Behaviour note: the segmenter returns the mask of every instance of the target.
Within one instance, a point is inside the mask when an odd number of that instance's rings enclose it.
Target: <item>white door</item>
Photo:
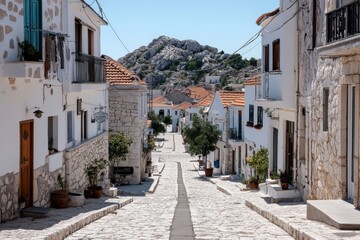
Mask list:
[[[356,125],[355,116],[356,102],[355,98],[356,96],[355,85],[354,87],[353,85],[348,87],[348,127],[347,136],[348,140],[347,155],[347,186],[348,198],[350,199],[354,199],[354,169],[355,137],[355,133]]]

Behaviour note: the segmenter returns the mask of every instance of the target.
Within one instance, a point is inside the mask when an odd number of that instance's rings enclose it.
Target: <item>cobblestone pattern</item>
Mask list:
[[[108,135],[109,134],[105,133],[92,139],[91,139],[77,147],[67,150],[64,155],[65,156],[66,174],[66,183],[69,191],[77,193],[83,193],[84,189],[89,185],[87,177],[85,172],[85,168],[89,162],[90,162],[94,159],[98,159],[103,158],[107,160],[108,158]],[[108,170],[104,170],[105,176],[108,176],[107,172]]]
[[[56,240],[61,239],[90,223],[102,217],[107,214],[114,212],[115,210],[124,206],[132,202],[133,199],[129,197],[107,199],[109,198],[94,199],[86,199],[84,207],[60,209],[51,209],[51,210],[46,218],[40,218],[34,219],[29,217],[25,218],[20,218],[0,225],[0,239],[27,239],[32,240],[47,239]]]
[[[191,213],[196,239],[288,239],[292,239],[287,233],[278,227],[245,206],[243,199],[234,198],[220,192],[216,189],[216,185],[210,183],[198,175],[198,172],[194,170],[191,159],[197,160],[197,157],[191,157],[185,152],[180,135],[175,135],[169,134],[164,136],[166,140],[164,146],[153,153],[153,159],[159,159],[166,164],[161,176],[159,184],[154,194],[149,194],[144,197],[136,197],[133,203],[117,211],[117,215],[109,215],[91,224],[69,236],[67,239],[104,239],[108,238],[115,239],[169,239],[170,229],[177,201],[177,173],[176,162],[180,162],[183,170],[183,178],[189,200]],[[175,151],[173,151],[173,140],[175,143]]]
[[[142,105],[141,100],[141,95],[146,93],[146,88],[140,86],[129,89],[126,89],[126,86],[119,86],[115,85],[110,87],[109,96],[109,128],[114,131],[123,132],[132,139],[132,143],[129,149],[129,153],[125,161],[120,161],[118,166],[134,166],[134,173],[128,177],[131,184],[138,184],[145,176],[146,155],[143,152],[143,140],[145,136],[145,129],[147,120],[146,116],[141,116],[141,109]]]

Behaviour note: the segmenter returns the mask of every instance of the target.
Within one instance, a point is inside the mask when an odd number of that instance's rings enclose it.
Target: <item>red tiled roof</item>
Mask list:
[[[172,103],[167,99],[163,96],[160,96],[152,100],[152,106],[155,107],[172,107]]]
[[[209,91],[202,87],[196,86],[190,86],[186,88],[189,92],[189,96],[194,99],[202,99],[209,95],[210,93]]]
[[[183,110],[187,109],[192,106],[192,104],[188,102],[183,102],[175,106],[174,107],[175,110]]]
[[[238,92],[230,91],[220,91],[220,98],[223,105],[223,106],[227,106],[231,105],[236,106],[244,106],[244,92],[236,91]]]
[[[271,12],[265,13],[258,17],[257,21],[256,19],[256,24],[259,25],[265,20],[270,17],[275,15],[279,12],[279,8],[277,8]]]
[[[193,105],[195,107],[203,107],[210,106],[214,97],[214,95],[212,94],[210,94],[207,96],[199,102]]]
[[[244,86],[256,85],[260,85],[261,83],[261,75],[256,75],[254,76],[246,81],[245,80]]]
[[[105,71],[106,79],[110,84],[111,85],[126,85],[130,84],[135,85],[144,85],[147,83],[146,82],[142,80],[136,75],[121,64],[118,62],[107,56],[103,55],[103,56],[106,60],[105,65]]]

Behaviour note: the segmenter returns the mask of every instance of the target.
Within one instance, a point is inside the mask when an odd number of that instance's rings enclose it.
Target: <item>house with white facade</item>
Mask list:
[[[146,166],[151,160],[151,153],[147,152],[146,148],[148,141],[147,116],[147,84],[137,76],[118,62],[107,56],[103,56],[106,60],[105,68],[106,78],[109,84],[109,130],[113,132],[122,132],[129,138],[132,140],[127,157],[125,161],[119,161],[117,167],[133,167],[133,173],[126,177],[130,184],[138,184],[147,177]]]
[[[212,102],[214,96],[213,94],[209,94],[203,99],[195,104],[194,104],[185,110],[185,116],[182,120],[182,125],[181,129],[182,129],[187,125],[191,126],[192,124],[192,120],[194,116],[195,115],[196,115],[201,118],[205,118],[205,116],[207,113]]]
[[[193,105],[190,103],[185,101],[173,107],[172,116],[172,132],[178,132],[180,131],[181,119],[185,117],[185,111]]]
[[[23,1],[7,1],[7,5],[0,3],[0,30],[0,45],[0,110],[7,113],[7,117],[3,119],[1,127],[0,164],[0,220],[4,221],[19,216],[19,203],[24,201],[25,207],[34,206],[50,207],[50,192],[58,188],[57,179],[58,174],[64,177],[67,189],[71,191],[81,193],[88,184],[84,171],[85,164],[95,158],[107,158],[107,154],[106,87],[103,68],[104,60],[100,58],[100,27],[106,23],[91,7],[82,1],[57,1],[25,0]],[[38,51],[30,57],[19,46],[25,47],[29,43]]]
[[[271,171],[277,172],[282,171],[289,175],[292,183],[296,183],[300,163],[297,159],[296,154],[295,144],[297,123],[297,100],[296,93],[298,90],[298,63],[297,52],[298,48],[297,27],[297,18],[295,17],[298,10],[298,5],[295,1],[286,0],[280,2],[280,7],[269,13],[263,14],[257,19],[256,23],[262,27],[262,44],[263,48],[261,83],[255,96],[255,100],[258,106],[256,110],[258,114],[262,111],[268,115],[269,124],[266,128],[268,139],[268,146],[262,146],[268,148],[270,156],[269,167]]]
[[[240,149],[245,147],[243,140],[243,117],[242,119],[244,104],[244,92],[238,91],[239,92],[229,91],[217,91],[210,106],[208,111],[207,120],[213,124],[218,126],[218,128],[222,133],[217,145],[217,150],[209,154],[208,159],[215,168],[213,173],[219,173],[228,175],[233,174],[241,174],[241,160],[245,156],[241,156],[243,151]]]
[[[170,116],[172,116],[172,113],[174,104],[163,96],[156,97],[158,98],[153,99],[149,105],[149,109],[151,106],[153,113],[161,117]]]

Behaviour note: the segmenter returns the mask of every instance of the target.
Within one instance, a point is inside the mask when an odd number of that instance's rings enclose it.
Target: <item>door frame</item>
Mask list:
[[[21,182],[22,176],[21,171],[21,167],[22,147],[22,133],[21,128],[23,124],[27,124],[30,123],[30,151],[29,166],[30,170],[29,179],[28,180],[30,184],[29,188],[29,203],[25,205],[27,207],[32,206],[33,202],[33,184],[34,168],[33,170],[34,162],[34,121],[32,120],[28,120],[24,121],[19,122],[19,197],[18,195],[19,199],[22,193],[21,190],[22,189]]]

